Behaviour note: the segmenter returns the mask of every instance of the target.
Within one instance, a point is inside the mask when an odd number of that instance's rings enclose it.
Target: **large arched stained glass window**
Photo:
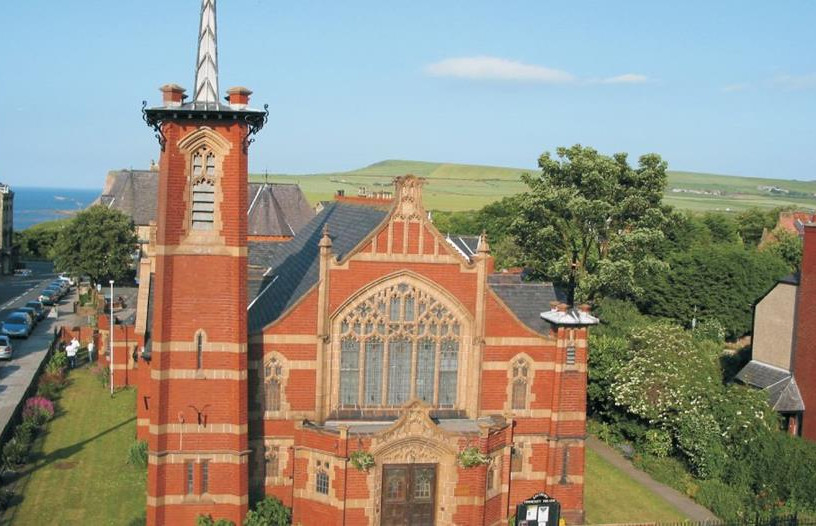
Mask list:
[[[397,283],[368,297],[352,308],[340,321],[340,376],[339,399],[341,407],[399,407],[416,397],[435,407],[454,407],[457,402],[457,384],[462,326],[460,320],[443,304],[430,294],[407,283]]]

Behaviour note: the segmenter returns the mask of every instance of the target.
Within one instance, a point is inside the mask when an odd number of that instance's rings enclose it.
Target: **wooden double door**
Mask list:
[[[382,499],[382,526],[432,526],[434,522],[436,483],[436,464],[386,464],[383,468]]]

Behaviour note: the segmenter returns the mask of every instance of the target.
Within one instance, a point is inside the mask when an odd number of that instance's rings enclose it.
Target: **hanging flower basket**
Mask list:
[[[461,451],[458,455],[458,460],[460,465],[465,468],[469,468],[476,467],[480,465],[488,464],[490,462],[490,458],[485,454],[481,453],[477,447],[471,446]]]
[[[350,462],[353,467],[360,471],[366,471],[375,465],[375,461],[373,455],[366,451],[361,450],[357,450],[350,454]]]

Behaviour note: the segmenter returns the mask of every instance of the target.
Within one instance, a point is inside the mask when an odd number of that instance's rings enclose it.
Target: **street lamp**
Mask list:
[[[110,350],[109,354],[110,358],[110,395],[113,396],[114,388],[114,366],[113,353],[114,327],[113,308],[114,280],[109,280],[110,288],[110,327],[109,340]]]

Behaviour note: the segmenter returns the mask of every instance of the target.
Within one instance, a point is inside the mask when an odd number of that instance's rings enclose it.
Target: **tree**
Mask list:
[[[715,244],[708,246],[697,246],[685,251],[672,253],[667,260],[670,268],[643,282],[644,293],[638,303],[643,313],[670,318],[687,327],[691,326],[693,320],[717,319],[726,330],[727,336],[731,338],[740,337],[751,329],[752,306],[778,279],[788,273],[789,269],[784,261],[769,251],[762,252],[736,244]]]
[[[25,259],[51,259],[53,248],[61,231],[71,221],[67,219],[58,220],[48,221],[34,225],[24,230],[14,232],[14,244],[19,246],[21,256]]]
[[[137,240],[132,221],[128,216],[116,210],[97,205],[78,213],[60,233],[53,251],[54,262],[57,269],[75,275],[88,275],[95,284],[110,279],[121,279],[130,271],[133,261],[132,256]]]
[[[243,522],[244,526],[288,526],[291,522],[291,510],[282,504],[281,501],[274,497],[267,497],[257,503],[254,509],[248,512]]]
[[[755,246],[760,242],[764,231],[773,229],[776,223],[779,214],[776,209],[769,211],[756,208],[751,208],[738,214],[736,218],[739,233],[744,243]]]
[[[738,243],[741,241],[738,230],[738,225],[736,220],[730,216],[717,212],[708,212],[703,215],[703,223],[708,227],[713,243]]]
[[[524,262],[540,277],[564,283],[569,280],[573,255],[577,258],[579,283],[578,298],[584,300],[603,295],[621,297],[638,297],[642,291],[639,284],[643,277],[663,267],[655,253],[663,237],[662,229],[666,223],[670,208],[660,204],[667,181],[666,164],[657,154],[642,155],[636,169],[629,166],[625,153],[618,153],[611,157],[602,155],[592,148],[576,145],[569,148],[558,148],[556,160],[547,152],[539,158],[540,176],[524,175],[523,179],[530,189],[519,197],[519,211],[510,227]]]
[[[803,244],[801,239],[797,234],[781,228],[777,228],[773,232],[774,241],[762,248],[775,255],[787,263],[791,271],[797,270],[801,265],[803,250]]]

